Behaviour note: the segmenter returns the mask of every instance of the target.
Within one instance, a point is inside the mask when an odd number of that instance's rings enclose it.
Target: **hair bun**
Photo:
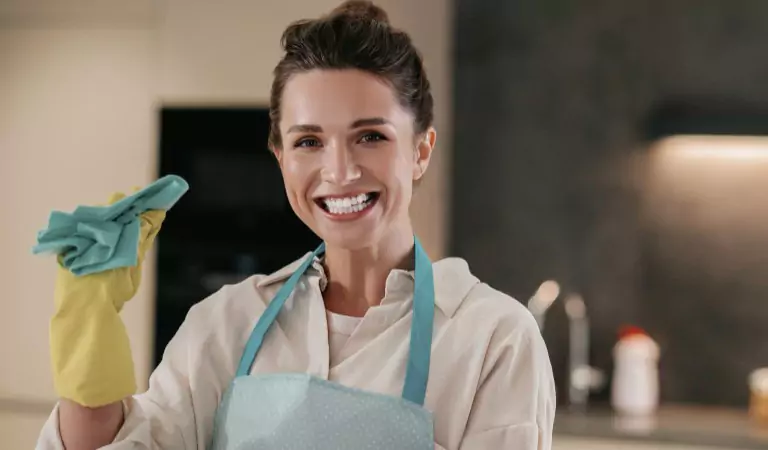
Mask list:
[[[357,0],[348,0],[343,3],[334,9],[331,13],[332,16],[344,16],[352,18],[379,22],[389,24],[389,19],[387,13],[381,8],[377,6],[371,1]]]

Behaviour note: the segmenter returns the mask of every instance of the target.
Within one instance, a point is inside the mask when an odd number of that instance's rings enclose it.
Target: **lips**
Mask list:
[[[323,210],[332,215],[339,216],[351,215],[362,212],[370,208],[375,204],[379,197],[378,192],[369,192],[352,195],[342,196],[332,196],[320,197],[314,200]]]

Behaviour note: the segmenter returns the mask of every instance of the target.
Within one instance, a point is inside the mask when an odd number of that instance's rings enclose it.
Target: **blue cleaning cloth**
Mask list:
[[[78,206],[72,214],[54,210],[50,215],[48,227],[38,233],[37,243],[32,250],[33,254],[50,253],[61,255],[61,264],[75,275],[85,275],[123,267],[132,267],[138,264],[138,246],[140,234],[140,220],[139,215],[148,210],[168,210],[185,194],[189,187],[187,182],[179,176],[169,175],[158,180],[141,190],[110,205],[101,207],[91,206]]]

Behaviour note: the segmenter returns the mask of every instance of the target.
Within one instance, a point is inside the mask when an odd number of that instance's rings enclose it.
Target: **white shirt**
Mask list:
[[[433,263],[436,302],[432,353],[425,407],[433,412],[436,446],[451,450],[550,450],[555,408],[555,389],[548,353],[534,318],[518,301],[485,285],[471,274],[465,261],[450,257]],[[256,275],[239,284],[227,286],[190,309],[186,319],[165,350],[163,359],[151,376],[148,391],[123,402],[127,417],[114,443],[104,449],[205,449],[212,436],[213,421],[220,399],[234,376],[243,348],[259,316],[285,280],[300,265],[300,260],[270,275]],[[384,298],[380,305],[369,309],[341,346],[330,355],[327,317],[322,295],[327,279],[317,259],[296,287],[264,341],[250,373],[302,372],[360,389],[401,396],[408,350],[414,280],[413,273],[394,269],[387,278]],[[37,448],[63,450],[58,430],[58,410],[54,410],[42,431]]]
[[[340,354],[349,338],[353,333],[362,320],[362,317],[348,316],[327,311],[326,316],[329,338],[329,346],[330,364],[332,368],[340,362]]]

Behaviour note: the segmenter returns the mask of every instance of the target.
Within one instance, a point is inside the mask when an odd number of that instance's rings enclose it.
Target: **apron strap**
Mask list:
[[[251,366],[263,342],[264,338],[287,300],[290,296],[299,280],[311,265],[316,257],[323,254],[325,250],[325,244],[321,243],[319,247],[310,255],[308,256],[302,264],[290,277],[283,285],[269,304],[259,319],[250,336],[240,360],[236,376],[243,376],[248,374]]]
[[[418,238],[415,238],[415,279],[413,301],[413,315],[411,329],[408,363],[406,369],[405,383],[403,388],[402,397],[423,407],[429,374],[434,318],[434,301],[435,295],[432,265]]]
[[[402,397],[411,402],[423,406],[425,398],[430,366],[432,339],[434,319],[434,281],[432,265],[419,240],[414,237],[415,249],[415,275],[413,305],[413,316],[411,328],[408,359]],[[236,377],[248,375],[250,369],[269,329],[301,278],[316,258],[325,252],[324,242],[300,265],[280,289],[262,314],[252,332],[239,362]]]

